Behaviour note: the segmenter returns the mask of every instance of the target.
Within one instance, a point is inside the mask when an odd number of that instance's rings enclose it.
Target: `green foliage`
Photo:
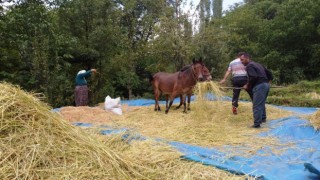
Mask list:
[[[276,80],[281,83],[292,83],[304,79],[315,79],[319,77],[319,72],[316,67],[318,67],[320,62],[318,56],[320,35],[318,31],[319,28],[320,16],[318,12],[320,8],[319,1],[313,1],[309,0],[305,1],[296,0],[286,1],[279,1],[268,0],[264,1],[257,1],[250,3],[251,1],[229,13],[223,18],[223,25],[230,34],[230,38],[227,43],[231,51],[235,51],[244,50],[248,52],[252,55],[254,60],[261,62],[280,75]]]
[[[98,68],[99,74],[87,79],[90,90],[90,104],[94,105],[103,101],[106,96],[121,96],[122,98],[151,97],[152,90],[148,78],[152,74],[160,71],[171,72],[177,71],[185,65],[191,63],[192,58],[202,57],[216,80],[222,78],[227,66],[239,51],[247,51],[252,55],[253,59],[267,66],[275,75],[274,83],[281,84],[295,83],[304,80],[314,80],[320,78],[319,68],[320,64],[320,5],[319,0],[271,0],[247,1],[243,4],[237,4],[221,17],[221,0],[202,0],[198,6],[200,23],[198,28],[190,21],[191,14],[187,14],[182,11],[181,6],[186,0],[173,1],[161,0],[157,1],[143,0],[94,0],[90,1],[84,0],[53,1],[33,0],[31,1],[13,1],[14,5],[5,10],[1,3],[0,14],[0,80],[18,84],[27,90],[45,93],[49,104],[55,107],[73,105],[74,99],[73,95],[75,74],[82,69]],[[303,104],[312,106],[317,104],[317,100],[308,101],[293,95],[294,91],[280,93],[273,89],[269,100],[276,103]],[[311,92],[299,92],[300,94],[318,92],[310,87]]]
[[[271,88],[268,95],[267,102],[268,104],[279,105],[287,106],[308,107],[320,107],[320,80],[317,80],[313,81],[300,81],[299,83],[287,85],[280,88]],[[242,91],[240,95],[240,99],[248,101],[251,101],[250,98],[246,92]],[[232,90],[227,91],[228,96],[232,97]]]

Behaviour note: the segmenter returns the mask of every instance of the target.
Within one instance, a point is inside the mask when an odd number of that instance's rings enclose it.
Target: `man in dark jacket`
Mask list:
[[[260,128],[260,124],[264,122],[266,122],[266,110],[265,105],[266,101],[269,91],[270,87],[270,83],[273,79],[273,75],[272,75],[271,71],[270,71],[262,65],[258,63],[251,60],[250,61],[250,56],[248,53],[244,53],[244,54],[240,56],[240,60],[246,67],[246,69],[248,77],[248,83],[243,87],[247,90],[252,91],[253,95],[253,110],[254,124],[252,127],[256,128]]]

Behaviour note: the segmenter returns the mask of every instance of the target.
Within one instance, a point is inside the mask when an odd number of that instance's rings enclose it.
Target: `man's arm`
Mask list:
[[[224,77],[220,82],[220,84],[226,83],[225,82],[227,78],[231,72],[231,69],[228,69],[225,74]]]

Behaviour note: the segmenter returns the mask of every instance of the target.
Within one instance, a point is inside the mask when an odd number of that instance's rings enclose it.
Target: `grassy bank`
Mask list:
[[[283,88],[275,88],[270,90],[270,93],[268,99],[268,103],[272,104],[281,105],[293,106],[310,107],[320,107],[320,80],[316,81],[302,81],[296,84],[289,85]]]
[[[280,105],[289,106],[310,107],[320,107],[320,80],[316,81],[302,81],[296,84],[287,85],[282,88],[271,88],[270,91],[267,101],[268,104]],[[248,97],[247,93],[241,92],[241,94],[240,98],[243,100],[249,100],[249,95]],[[227,94],[231,97],[232,97],[232,90],[229,90]]]

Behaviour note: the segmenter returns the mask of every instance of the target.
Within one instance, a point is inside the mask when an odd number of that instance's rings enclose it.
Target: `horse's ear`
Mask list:
[[[194,65],[196,61],[194,57],[192,61]]]

